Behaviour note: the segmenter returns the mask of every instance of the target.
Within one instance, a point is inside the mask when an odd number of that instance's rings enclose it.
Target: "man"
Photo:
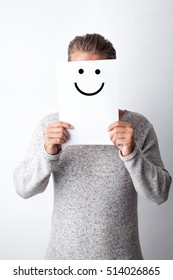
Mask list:
[[[16,192],[23,197],[27,198],[42,192],[46,189],[51,173],[54,180],[54,206],[52,220],[52,227],[50,240],[46,254],[46,259],[143,259],[138,234],[137,201],[137,195],[140,194],[154,202],[160,204],[167,200],[171,181],[168,171],[164,167],[160,154],[156,135],[151,124],[144,116],[133,112],[119,110],[120,120],[108,125],[111,140],[114,145],[83,145],[62,147],[64,143],[68,141],[73,124],[66,123],[59,119],[58,113],[49,115],[42,120],[35,132],[27,157],[17,168],[15,172]],[[87,60],[116,59],[116,52],[112,44],[102,36],[98,34],[88,34],[84,36],[77,36],[68,46],[68,61]]]

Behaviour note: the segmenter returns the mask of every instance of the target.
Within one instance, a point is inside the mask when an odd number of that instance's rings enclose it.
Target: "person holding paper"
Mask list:
[[[58,113],[48,115],[40,122],[34,134],[28,154],[15,170],[15,183],[17,193],[24,198],[29,198],[44,191],[48,185],[49,179],[52,173],[54,182],[54,204],[51,235],[45,258],[50,259],[84,259],[88,260],[111,259],[116,260],[129,259],[143,259],[140,244],[138,230],[137,199],[138,193],[156,204],[160,204],[167,200],[171,183],[171,178],[162,161],[156,134],[150,122],[141,114],[119,109],[120,119],[108,125],[108,133],[113,145],[85,145],[63,146],[69,139],[71,130],[75,129],[72,124],[59,119]],[[70,42],[68,50],[68,61],[74,61],[87,60],[116,59],[116,52],[112,43],[99,34],[87,34],[83,36],[77,36]]]

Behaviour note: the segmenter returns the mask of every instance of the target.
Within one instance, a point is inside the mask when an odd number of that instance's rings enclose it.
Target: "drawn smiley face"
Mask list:
[[[104,83],[102,83],[100,87],[97,91],[88,93],[83,91],[84,90],[81,90],[76,82],[74,84],[76,89],[82,94],[86,96],[93,96],[97,94],[103,89],[104,85]],[[84,71],[81,67],[78,71],[79,74],[84,74]],[[96,69],[95,72],[96,75],[98,75],[102,72],[98,69]]]

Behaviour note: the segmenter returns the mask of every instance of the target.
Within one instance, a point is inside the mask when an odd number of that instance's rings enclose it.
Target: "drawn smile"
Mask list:
[[[86,96],[92,96],[97,94],[103,89],[104,85],[104,83],[102,83],[101,87],[96,91],[91,93],[87,93],[83,91],[78,87],[77,83],[74,83],[75,86],[78,91],[82,94]]]

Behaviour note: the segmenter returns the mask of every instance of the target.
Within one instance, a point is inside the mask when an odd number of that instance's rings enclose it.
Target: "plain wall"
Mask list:
[[[130,105],[128,109],[144,114],[154,126],[159,140],[162,157],[165,165],[173,176],[173,152],[172,148],[173,138],[172,120],[173,116],[173,99],[172,95],[173,79],[173,0],[89,0],[85,1],[75,0],[70,1],[64,0],[28,0],[24,1],[0,0],[0,6],[0,142],[0,184],[0,259],[43,259],[46,248],[49,240],[53,199],[52,180],[45,192],[27,200],[23,200],[16,194],[13,179],[14,170],[26,153],[34,130],[38,123],[45,115],[58,110],[56,82],[56,61],[60,60],[65,61],[67,57],[67,48],[69,41],[73,39],[75,35],[82,35],[86,33],[99,33],[111,40],[117,51],[117,58],[121,65],[122,91]],[[171,188],[168,201],[158,207],[144,199],[139,197],[139,225],[141,245],[145,259],[173,259],[173,192]]]

